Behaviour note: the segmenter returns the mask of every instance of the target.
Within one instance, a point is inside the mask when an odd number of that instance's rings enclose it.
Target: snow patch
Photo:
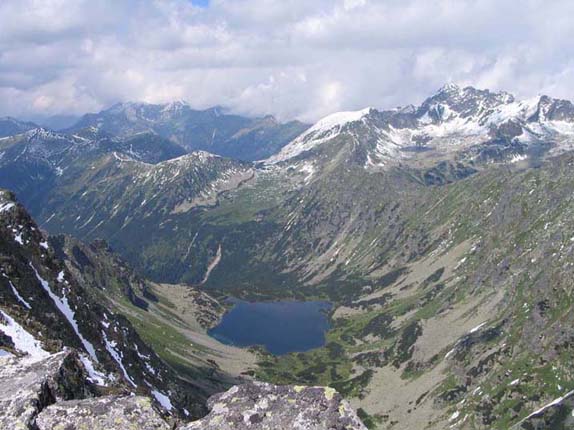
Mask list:
[[[460,414],[460,412],[459,411],[455,411],[451,416],[449,419],[449,421],[453,421],[457,419]]]
[[[106,386],[108,385],[106,381],[106,375],[96,370],[92,361],[86,354],[80,353],[79,356],[80,360],[82,363],[88,374],[88,379],[92,382],[98,385],[102,386]]]
[[[563,396],[556,399],[544,406],[529,415],[522,420],[517,424],[519,424],[531,418],[541,414],[542,413],[547,409],[551,407],[559,404],[566,399],[571,396],[574,395],[574,389]]]
[[[528,158],[527,155],[526,155],[514,154],[509,161],[511,163],[516,163],[527,159]]]
[[[471,329],[469,333],[474,333],[476,332],[483,327],[486,323],[487,322],[484,322],[480,324],[472,329]]]
[[[15,203],[9,202],[1,204],[0,205],[0,213],[3,212],[10,210],[11,208],[15,206]]]
[[[117,343],[114,341],[109,342],[106,334],[103,330],[102,333],[104,340],[106,349],[119,366],[126,380],[135,388],[138,387],[133,380],[129,375],[123,364],[121,355],[115,348]]]
[[[77,323],[75,319],[75,313],[71,308],[66,297],[61,298],[53,293],[48,282],[41,277],[35,267],[34,267],[30,261],[30,266],[33,270],[37,278],[56,306],[66,318],[74,330],[81,342],[84,348],[94,361],[98,362],[94,346],[84,338],[80,331]]]
[[[21,296],[11,281],[6,274],[2,273],[2,274],[8,281],[13,293],[19,302],[24,305],[27,309],[31,309],[31,305]]]
[[[0,310],[0,314],[7,323],[0,322],[0,330],[11,338],[17,350],[27,353],[34,361],[48,357],[50,354],[41,347],[41,342],[28,332],[6,313]]]
[[[162,407],[168,411],[171,411],[173,408],[172,404],[169,398],[169,397],[158,391],[154,389],[155,390],[151,390],[151,393],[154,397],[161,405]]]

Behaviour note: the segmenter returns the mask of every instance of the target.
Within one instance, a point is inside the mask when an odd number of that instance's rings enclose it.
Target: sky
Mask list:
[[[236,113],[254,116],[272,114],[282,120],[298,119],[310,122],[335,111],[360,109],[365,107],[388,108],[419,103],[447,82],[512,92],[521,99],[541,94],[574,100],[574,3],[570,0],[141,0],[0,0],[0,116],[30,117],[95,112],[121,101],[168,102],[180,99],[199,109],[220,105]]]

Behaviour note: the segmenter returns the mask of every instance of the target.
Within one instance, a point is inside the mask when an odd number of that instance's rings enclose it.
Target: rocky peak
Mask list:
[[[561,121],[567,121],[571,122],[574,121],[574,106],[570,101],[550,98],[549,96],[544,95],[540,96],[534,112],[527,120],[529,122]]]
[[[449,119],[454,115],[459,115],[464,118],[480,115],[498,106],[514,102],[514,97],[510,94],[506,92],[492,92],[489,90],[482,90],[469,86],[462,88],[455,84],[447,84],[440,89],[437,93],[424,101],[418,110],[417,115],[420,118],[429,115],[433,122],[441,122]]]

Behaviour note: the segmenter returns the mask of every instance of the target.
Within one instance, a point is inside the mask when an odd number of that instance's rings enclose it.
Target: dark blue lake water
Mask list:
[[[331,306],[328,302],[295,302],[291,301],[279,302],[262,302],[252,303],[241,301],[234,301],[234,307],[224,315],[219,325],[209,330],[208,334],[223,343],[243,347],[258,345],[262,345],[272,354],[279,355],[291,352],[302,352],[323,346],[325,342],[325,333],[330,327],[327,312]]]

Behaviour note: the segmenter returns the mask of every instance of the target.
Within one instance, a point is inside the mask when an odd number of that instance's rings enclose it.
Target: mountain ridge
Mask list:
[[[367,108],[359,111],[335,113],[324,118],[268,159],[266,162],[275,163],[295,158],[304,152],[310,151],[342,134],[353,136],[352,128],[368,127],[376,142],[367,153],[367,164],[374,167],[409,159],[422,150],[434,150],[433,145],[438,143],[440,151],[455,152],[467,147],[469,148],[503,139],[507,144],[514,143],[514,156],[525,156],[529,146],[548,140],[559,140],[553,149],[554,153],[571,149],[574,135],[574,106],[570,101],[541,96],[524,101],[517,101],[511,94],[504,92],[493,92],[450,84],[443,87],[418,106],[379,111],[373,108]],[[447,140],[455,138],[459,140],[450,145]]]
[[[225,112],[220,106],[202,110],[195,110],[187,103],[180,100],[164,104],[156,104],[133,102],[119,103],[97,113],[86,114],[73,126],[63,131],[71,133],[90,127],[121,137],[143,132],[153,132],[191,151],[196,150],[204,150],[225,156],[251,161],[264,158],[296,136],[309,126],[297,121],[291,121],[283,124],[269,116],[258,118],[249,118]]]

